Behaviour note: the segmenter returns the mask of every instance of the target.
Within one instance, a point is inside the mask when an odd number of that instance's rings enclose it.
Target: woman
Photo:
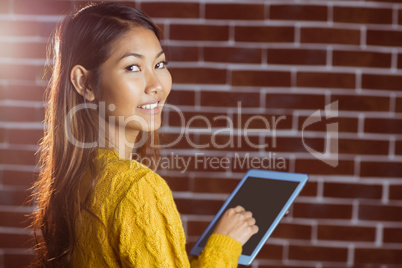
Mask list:
[[[157,130],[160,126],[162,108],[171,89],[171,76],[166,67],[165,54],[160,44],[158,29],[141,11],[129,6],[109,3],[89,6],[66,18],[57,31],[54,43],[54,63],[50,85],[47,94],[49,104],[45,120],[47,128],[40,146],[41,173],[35,187],[35,199],[39,208],[34,214],[33,226],[35,233],[37,254],[32,267],[189,267],[190,263],[186,255],[184,230],[170,190],[163,179],[150,169],[130,159],[134,144],[138,153],[144,157],[158,157],[157,149],[150,147],[151,141],[157,142]],[[203,267],[236,267],[242,245],[259,230],[251,214],[239,206],[227,211],[209,239],[207,245],[197,260],[192,260],[191,265]]]

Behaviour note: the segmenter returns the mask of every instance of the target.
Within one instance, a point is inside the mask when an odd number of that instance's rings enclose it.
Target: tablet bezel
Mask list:
[[[253,170],[248,171],[243,177],[239,183],[233,191],[226,200],[223,205],[207,227],[202,234],[193,247],[190,252],[191,255],[198,256],[204,248],[199,246],[202,241],[209,231],[214,225],[216,221],[220,218],[221,214],[225,211],[227,206],[245,182],[249,177],[255,177],[259,178],[268,179],[288,181],[299,182],[296,188],[273,222],[264,235],[256,247],[253,251],[251,255],[243,255],[242,253],[239,259],[238,264],[246,265],[250,265],[254,259],[283,217],[302,189],[306,183],[308,179],[308,175],[299,173],[281,172],[277,171],[259,170]]]

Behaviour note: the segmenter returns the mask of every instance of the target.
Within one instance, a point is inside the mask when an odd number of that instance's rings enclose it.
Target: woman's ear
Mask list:
[[[75,65],[72,69],[70,75],[70,80],[76,90],[80,95],[85,96],[85,97],[88,101],[92,101],[95,99],[95,95],[93,91],[89,88],[87,88],[89,76],[89,71],[88,71],[81,65]]]

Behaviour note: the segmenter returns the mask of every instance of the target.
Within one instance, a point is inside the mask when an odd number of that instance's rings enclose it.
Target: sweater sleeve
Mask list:
[[[128,192],[119,203],[111,222],[113,237],[117,237],[118,253],[122,267],[189,267],[190,265],[185,246],[186,242],[182,223],[170,190],[165,181],[153,172],[149,172],[130,186]],[[241,244],[233,239],[229,237],[221,235],[212,235],[208,241],[206,246],[196,262],[192,262],[190,266],[199,267],[237,267],[237,262],[241,252]]]
[[[240,256],[242,249],[241,243],[227,236],[223,235],[216,234],[212,234],[208,240],[206,246],[197,259],[191,262],[191,267],[200,267],[204,268],[209,267],[227,267],[229,268],[238,266],[238,260]]]

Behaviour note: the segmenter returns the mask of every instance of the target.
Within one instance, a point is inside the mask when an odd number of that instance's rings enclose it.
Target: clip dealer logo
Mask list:
[[[312,148],[306,144],[304,137],[304,133],[306,128],[311,125],[315,123],[320,122],[323,120],[327,120],[338,117],[338,100],[325,106],[324,111],[318,110],[308,117],[303,124],[302,129],[302,141],[305,148],[310,154],[332,167],[337,167],[339,162],[338,145],[338,135],[339,131],[338,127],[338,123],[327,123],[326,126],[325,137],[324,152],[320,152]]]

